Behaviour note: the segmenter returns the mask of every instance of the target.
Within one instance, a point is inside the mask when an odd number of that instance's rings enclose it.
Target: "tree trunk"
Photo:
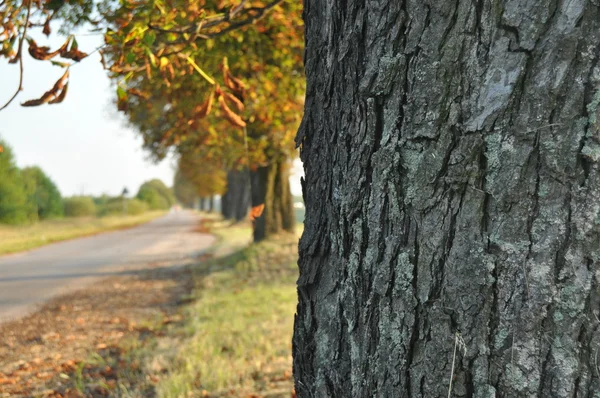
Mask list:
[[[230,202],[230,195],[228,195],[226,191],[221,197],[220,200],[220,207],[221,213],[224,219],[231,219],[232,217],[232,208]]]
[[[293,203],[293,199],[290,188],[289,177],[289,163],[285,161],[275,161],[268,166],[259,168],[255,171],[251,172],[252,196],[252,207],[258,206],[264,203],[264,209],[261,216],[254,221],[254,241],[257,242],[262,240],[271,235],[284,231],[293,232],[296,224]]]
[[[305,1],[307,90],[305,114],[297,139],[305,169],[304,197],[307,210],[300,250],[299,300],[293,344],[296,390],[299,397],[432,397],[451,396],[498,397],[599,397],[600,387],[600,176],[599,171],[600,69],[598,62],[600,39],[600,14],[597,0],[416,1],[386,0],[371,2]]]
[[[227,172],[227,190],[221,199],[221,210],[222,214],[225,219],[232,219],[239,221],[243,219],[247,216],[250,203],[250,184],[247,170],[239,171],[232,171]]]
[[[207,199],[204,197],[203,196],[200,200],[200,210],[203,211],[207,210]]]
[[[209,213],[212,213],[214,210],[214,197],[212,194],[208,199],[208,209]]]

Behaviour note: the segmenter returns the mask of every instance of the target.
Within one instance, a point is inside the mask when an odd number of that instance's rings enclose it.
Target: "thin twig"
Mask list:
[[[28,5],[26,18],[22,36],[19,41],[17,56],[19,57],[19,63],[20,71],[19,84],[18,88],[14,94],[0,109],[0,112],[7,107],[17,96],[22,89],[24,72],[23,61],[23,55],[22,53],[23,43],[25,39],[31,13],[31,2],[34,0],[29,0]]]
[[[234,24],[232,24],[228,27],[221,30],[213,34],[207,34],[212,38],[221,36],[229,32],[240,28],[246,25],[252,24],[257,21],[263,18],[267,13],[270,10],[279,4],[283,2],[283,0],[276,0],[264,7],[254,11],[258,12],[254,15],[249,17],[244,20]]]
[[[448,398],[452,397],[451,396],[452,390],[452,385],[453,381],[455,364],[457,348],[458,344],[458,337],[459,336],[455,335],[455,339],[454,346],[452,362],[451,369],[448,391]]]

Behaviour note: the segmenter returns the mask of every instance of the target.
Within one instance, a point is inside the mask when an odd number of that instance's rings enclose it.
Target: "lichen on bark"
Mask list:
[[[448,395],[449,377],[453,378],[452,396],[492,397],[496,396],[597,397],[600,390],[600,373],[596,360],[600,346],[600,188],[597,115],[600,84],[600,4],[594,0],[367,1],[305,1],[307,94],[304,119],[297,138],[305,168],[304,197],[307,209],[300,249],[299,301],[294,334],[294,372],[298,396],[382,396],[431,397]],[[451,375],[457,333],[464,342],[467,352],[459,352]]]

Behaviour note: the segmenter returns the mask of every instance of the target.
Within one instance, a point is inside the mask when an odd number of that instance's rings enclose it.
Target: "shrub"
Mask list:
[[[149,206],[147,203],[140,200],[134,198],[128,201],[127,209],[129,215],[138,215],[146,212],[150,210]]]
[[[88,217],[96,215],[96,207],[91,197],[83,196],[73,196],[75,197],[66,198],[64,201],[64,212],[65,216],[70,217]]]
[[[106,203],[98,212],[98,216],[110,216],[123,215],[124,208],[123,199],[121,198],[113,198]],[[141,201],[137,199],[126,199],[127,205],[127,215],[138,215],[143,213],[149,210],[149,205],[145,202]]]
[[[152,210],[165,210],[170,208],[176,201],[173,192],[161,181],[157,179],[153,179],[143,184],[140,188],[136,197],[140,200],[147,203]]]

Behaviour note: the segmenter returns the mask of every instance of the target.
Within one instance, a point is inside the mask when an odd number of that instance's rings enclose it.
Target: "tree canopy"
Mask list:
[[[183,204],[190,207],[194,205],[197,199],[211,197],[215,195],[223,195],[227,188],[226,172],[219,166],[212,163],[201,156],[197,153],[191,152],[187,152],[180,157],[174,179],[174,184],[173,191],[178,200]]]
[[[37,214],[37,219],[42,220],[50,218],[55,218],[63,216],[64,212],[64,206],[60,192],[52,180],[44,173],[42,169],[36,166],[23,168],[21,172],[26,193],[29,197],[29,201],[35,204],[35,210]]]
[[[4,141],[0,140],[0,147],[3,148],[0,154],[0,222],[10,224],[19,224],[31,221],[35,218],[35,211],[33,205],[29,202],[22,175],[15,162],[11,147],[7,145]]]
[[[172,190],[165,185],[161,180],[157,179],[148,181],[141,185],[137,194],[136,198],[147,203],[152,210],[165,210],[170,208],[176,201]]]
[[[299,124],[304,100],[302,3],[289,1],[215,0],[190,1],[186,0],[95,1],[89,0],[36,2],[5,0],[6,9],[0,14],[0,37],[3,41],[1,56],[20,65],[22,79],[24,49],[35,59],[66,69],[61,78],[41,97],[23,102],[23,107],[61,103],[67,94],[70,65],[86,58],[90,51],[100,51],[103,66],[116,87],[116,106],[142,134],[145,148],[158,160],[173,150],[180,155],[203,148],[203,157],[223,170],[249,168],[253,171],[283,162],[296,155],[294,137]],[[39,44],[27,33],[31,30],[40,30],[47,35],[51,35],[51,20],[61,24],[61,31],[69,35],[61,47],[53,49]],[[74,34],[75,28],[87,25],[104,34],[104,45],[97,49],[80,49]],[[266,182],[257,185],[256,189],[266,189]],[[263,208],[265,203],[252,203],[257,208]],[[263,198],[265,193],[258,193],[255,198]]]

